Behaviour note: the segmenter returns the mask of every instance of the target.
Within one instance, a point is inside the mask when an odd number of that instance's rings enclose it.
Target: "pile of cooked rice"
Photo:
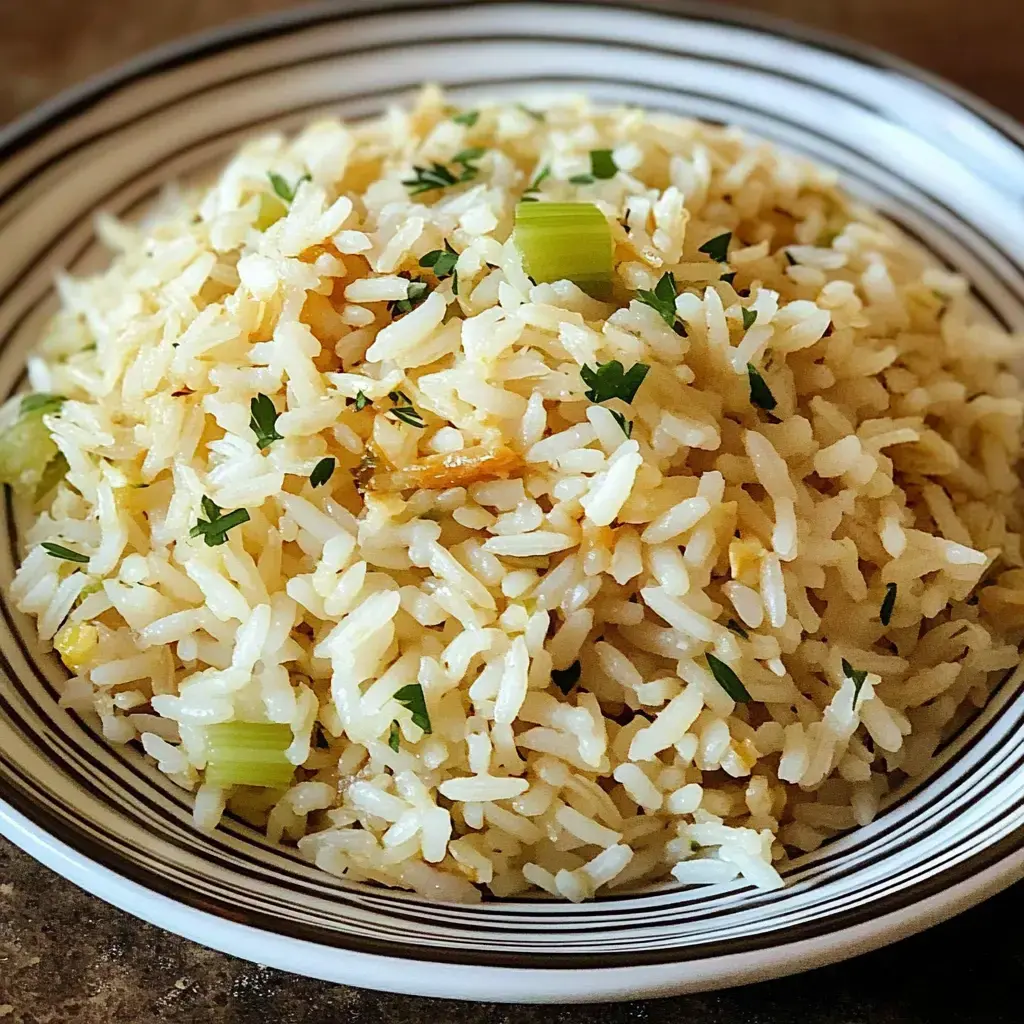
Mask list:
[[[226,809],[335,874],[462,901],[540,891],[574,900],[651,882],[782,884],[779,863],[873,817],[896,784],[925,770],[944,737],[978,708],[1018,655],[1024,600],[1020,499],[1021,387],[1007,366],[1020,341],[976,320],[966,285],[836,188],[836,174],[734,131],[637,109],[596,109],[580,99],[457,110],[429,88],[414,107],[364,124],[314,123],[291,142],[274,135],[247,144],[209,188],[172,194],[141,227],[100,219],[100,234],[117,255],[102,275],[59,283],[63,306],[29,365],[32,389],[57,396],[41,417],[68,466],[62,482],[37,502],[12,597],[71,668],[63,703],[96,713],[111,743],[138,742],[164,773],[194,794],[196,824],[213,829]],[[516,204],[526,200],[594,203],[607,218],[614,250],[613,302],[596,300],[568,281],[532,282],[512,233]],[[227,722],[281,723],[290,728],[288,789],[204,783],[210,727]],[[614,360],[639,387],[600,397],[594,376],[615,380]]]

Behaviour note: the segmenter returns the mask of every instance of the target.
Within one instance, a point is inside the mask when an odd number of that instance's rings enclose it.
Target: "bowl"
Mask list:
[[[61,97],[0,133],[0,384],[5,397],[23,385],[25,354],[55,304],[53,277],[61,267],[81,273],[102,264],[92,222],[99,209],[130,217],[146,207],[165,183],[214,165],[254,132],[295,129],[318,114],[361,118],[407,96],[423,80],[439,81],[462,103],[479,97],[565,90],[726,122],[841,169],[846,186],[970,280],[978,306],[1009,328],[1024,328],[1024,131],[978,101],[884,55],[704,6],[558,3],[350,3],[299,10],[240,25],[159,50]],[[945,744],[926,779],[896,792],[874,822],[794,861],[781,891],[764,893],[742,883],[708,887],[665,886],[576,905],[527,899],[454,906],[329,877],[236,820],[209,836],[192,827],[189,799],[130,747],[115,751],[84,721],[58,706],[59,661],[39,647],[31,622],[0,598],[0,831],[39,860],[94,894],[146,920],[217,949],[293,972],[353,985],[424,995],[508,1001],[584,1001],[676,993],[743,983],[834,961],[903,937],[973,904],[1024,875],[1024,699],[1018,670],[1003,682],[984,711]],[[7,541],[0,548],[0,588],[5,594],[19,556],[18,527],[8,500],[1,513]]]

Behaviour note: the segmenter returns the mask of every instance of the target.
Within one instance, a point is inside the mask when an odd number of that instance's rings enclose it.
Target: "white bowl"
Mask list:
[[[0,379],[6,396],[22,383],[25,354],[54,305],[52,279],[58,267],[79,271],[99,264],[91,219],[99,208],[130,216],[166,182],[222,158],[248,135],[271,128],[292,129],[326,111],[354,118],[375,112],[425,80],[441,81],[458,99],[563,89],[733,123],[842,169],[846,184],[971,280],[979,304],[1006,326],[1024,327],[1024,155],[1021,129],[982,104],[881,55],[721,15],[715,9],[514,3],[348,4],[294,12],[238,26],[158,51],[41,108],[0,135]],[[976,720],[948,743],[926,782],[896,795],[876,821],[795,862],[782,892],[762,893],[742,884],[685,889],[674,885],[577,906],[519,899],[473,907],[430,904],[417,896],[331,879],[237,822],[207,837],[191,826],[189,799],[130,749],[118,753],[56,701],[60,663],[39,649],[32,625],[2,600],[0,633],[0,831],[50,867],[103,899],[172,931],[233,954],[310,976],[381,989],[429,995],[511,1001],[598,1000],[691,991],[782,975],[877,947],[959,911],[1024,875],[1024,698],[1015,672]],[[3,511],[8,540],[0,554],[0,585],[9,583],[19,552],[10,507]]]

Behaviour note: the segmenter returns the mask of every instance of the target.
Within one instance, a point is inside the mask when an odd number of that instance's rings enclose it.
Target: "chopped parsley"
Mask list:
[[[716,262],[721,263],[727,262],[727,257],[728,249],[732,236],[731,232],[725,232],[710,239],[700,246],[698,251],[707,255]]]
[[[852,705],[855,708],[862,688],[866,680],[868,673],[864,670],[855,670],[845,658],[841,662],[843,672],[845,677],[853,681],[854,685],[854,689]]]
[[[570,183],[580,185],[588,185],[594,183],[595,179],[591,174],[580,174],[572,176],[568,179]]]
[[[423,730],[427,734],[431,733],[431,723],[422,686],[416,682],[402,687],[393,696],[396,701],[411,712],[412,722]]]
[[[672,272],[666,272],[660,279],[653,290],[640,289],[637,293],[637,299],[655,310],[662,318],[669,327],[674,327],[676,319],[676,312],[675,301],[677,294],[677,286]]]
[[[300,185],[305,181],[311,181],[311,175],[305,174],[296,181],[293,187],[282,176],[274,172],[268,172],[268,177],[274,192],[277,196],[285,202],[290,204],[294,199]]]
[[[633,426],[633,422],[627,420],[623,414],[614,410],[609,410],[612,416],[621,428],[627,439],[631,437]]]
[[[517,108],[534,120],[540,123],[545,121],[545,114],[542,112],[533,110],[520,103],[516,103]]]
[[[388,310],[392,316],[402,315],[410,312],[424,301],[429,293],[430,289],[427,283],[417,278],[410,278],[406,298],[392,301],[388,303]]]
[[[591,173],[594,179],[601,180],[608,180],[612,178],[619,172],[611,150],[605,149],[603,150],[594,150],[590,152]]]
[[[206,515],[206,520],[199,518],[196,525],[190,532],[190,537],[202,536],[206,545],[211,547],[222,545],[227,542],[227,532],[251,520],[249,514],[246,509],[237,509],[224,515],[219,507],[208,497],[204,496],[201,501],[202,508]]]
[[[416,409],[411,406],[402,406],[391,409],[389,415],[402,422],[413,427],[420,428],[425,428],[426,424]]]
[[[732,699],[739,703],[747,703],[751,701],[751,696],[739,678],[729,665],[711,653],[705,655],[709,667],[715,679]]]
[[[284,438],[276,430],[276,423],[279,415],[273,402],[267,395],[260,393],[251,400],[250,405],[251,416],[250,423],[250,428],[256,436],[258,447],[262,450],[267,448],[273,442]]]
[[[325,457],[318,462],[308,478],[313,488],[319,487],[325,484],[329,481],[335,470],[336,466],[336,460],[332,457]]]
[[[773,411],[777,405],[777,401],[760,373],[752,364],[748,363],[747,367],[749,384],[750,400],[754,405],[767,411]]]
[[[443,280],[449,277],[453,278],[453,293],[458,295],[458,277],[455,268],[459,255],[445,239],[444,249],[433,250],[424,255],[419,261],[419,266],[428,269],[432,269],[438,280]]]
[[[897,593],[897,583],[889,583],[886,587],[886,593],[880,609],[880,619],[883,626],[889,626],[896,601]]]
[[[545,165],[537,174],[531,182],[529,186],[524,190],[524,198],[529,197],[531,193],[535,193],[539,191],[539,186],[551,175],[551,169],[549,165]]]
[[[468,110],[455,115],[450,119],[455,123],[460,124],[471,128],[475,126],[479,118],[479,111],[475,110]]]
[[[401,738],[400,729],[397,721],[393,720],[390,726],[388,741],[388,745],[394,752],[398,752],[400,748],[400,742]]]
[[[649,371],[649,366],[637,362],[627,372],[619,360],[613,360],[606,363],[599,363],[595,370],[584,364],[580,370],[581,378],[588,388],[585,395],[589,401],[599,404],[613,398],[618,398],[630,404]]]
[[[369,399],[362,390],[358,390],[355,398],[353,399],[349,398],[345,400],[347,405],[351,401],[354,405],[356,411],[362,411],[367,405],[371,404]]]
[[[730,618],[727,622],[726,625],[728,629],[745,639],[749,639],[749,633],[734,619]]]
[[[552,669],[551,674],[552,681],[556,686],[564,695],[568,695],[579,680],[581,675],[581,662],[577,660],[564,670]]]
[[[742,308],[741,311],[744,330],[748,330],[755,323],[758,314],[757,310],[752,309]]]
[[[736,275],[736,271],[731,271],[720,276],[720,281],[733,285]]]
[[[48,542],[43,542],[41,545],[46,552],[53,557],[58,558],[77,563],[86,564],[90,561],[90,556],[80,553],[56,543]]]
[[[434,162],[428,167],[413,165],[414,177],[402,181],[412,197],[429,191],[438,190],[472,180],[477,177],[479,170],[474,162],[487,152],[481,147],[472,147],[461,151],[453,157],[451,162],[460,166],[457,175],[446,165]]]

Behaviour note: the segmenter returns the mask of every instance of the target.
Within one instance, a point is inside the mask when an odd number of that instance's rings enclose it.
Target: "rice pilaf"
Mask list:
[[[985,703],[993,685],[1018,659],[1024,586],[1020,539],[1021,386],[1009,367],[1020,341],[977,319],[965,281],[939,268],[894,228],[841,193],[834,173],[738,132],[638,109],[599,109],[578,98],[460,110],[427,88],[414,106],[366,123],[317,122],[290,141],[275,135],[248,143],[208,188],[174,191],[140,227],[101,217],[99,232],[116,256],[100,276],[58,281],[63,305],[28,365],[33,395],[6,406],[3,472],[35,505],[12,595],[71,669],[63,704],[97,714],[109,742],[136,742],[175,783],[194,791],[197,826],[212,829],[226,808],[330,872],[457,901],[541,891],[576,901],[647,882],[780,884],[786,858],[874,817],[896,783],[925,771],[945,735]],[[607,255],[545,225],[561,208],[572,203],[613,255],[604,289],[527,276],[559,243],[585,263]]]

